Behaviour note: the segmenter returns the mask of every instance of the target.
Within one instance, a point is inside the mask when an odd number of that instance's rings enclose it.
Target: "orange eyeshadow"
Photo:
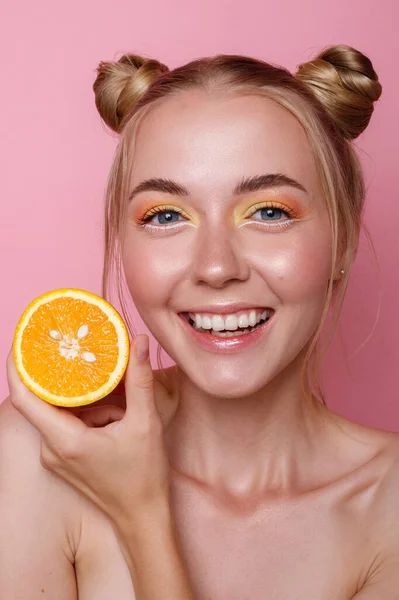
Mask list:
[[[253,198],[249,201],[247,200],[235,208],[234,215],[236,219],[251,213],[251,208],[257,206],[258,206],[257,210],[263,207],[279,208],[286,211],[292,218],[299,219],[304,217],[309,214],[309,207],[305,206],[297,197],[285,194],[284,195],[277,193],[271,193],[261,196],[260,194],[257,200]]]

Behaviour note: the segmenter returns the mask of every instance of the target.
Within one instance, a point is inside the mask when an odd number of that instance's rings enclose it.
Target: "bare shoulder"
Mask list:
[[[393,540],[399,557],[399,433],[361,425],[347,419],[339,417],[339,425],[348,442],[344,447],[344,451],[358,466],[359,479],[363,479],[367,485],[369,500],[369,517],[374,529],[374,539],[379,539],[387,543]]]
[[[390,503],[399,505],[399,433],[388,431],[357,423],[334,412],[329,409],[328,414],[332,428],[332,442],[331,446],[334,456],[334,462],[337,466],[337,482],[342,483],[341,489],[346,497],[353,499],[353,494],[356,489],[361,496],[365,512],[363,517],[371,518],[377,515],[378,510]],[[397,514],[399,519],[399,508]]]
[[[377,500],[385,519],[392,518],[392,522],[396,524],[396,539],[398,554],[399,556],[399,433],[391,432],[381,432],[380,430],[379,435],[384,443],[381,448],[381,455],[384,461],[385,467],[380,486],[380,492]]]
[[[37,600],[47,597],[59,600],[77,600],[78,596],[83,600],[96,597],[101,600],[115,596],[123,600],[132,598],[131,581],[111,524],[104,514],[93,504],[60,478],[45,469],[40,463],[40,435],[11,404],[8,398],[0,406],[0,556],[0,588],[7,599],[26,598]]]
[[[335,431],[340,433],[337,437],[340,443],[344,445],[346,454],[350,450],[365,460],[372,457],[384,459],[387,464],[392,464],[399,459],[399,433],[380,429],[370,426],[363,425],[347,418],[327,408],[327,413],[330,420],[335,426]]]
[[[376,449],[375,459],[371,461],[369,494],[371,499],[369,510],[365,515],[364,524],[368,530],[367,540],[365,545],[369,550],[368,557],[362,575],[362,579],[365,583],[360,596],[366,598],[396,598],[399,580],[399,433],[366,428],[370,430],[364,432]]]
[[[77,598],[76,582],[73,564],[74,560],[74,545],[78,541],[79,530],[73,518],[74,506],[73,497],[58,480],[43,468],[40,462],[40,437],[36,431],[12,405],[8,398],[0,406],[0,553],[2,557],[0,564],[0,588],[6,598],[29,598],[33,600],[43,598],[45,593],[50,597],[57,597],[61,600],[73,600]]]
[[[2,496],[17,511],[23,503],[25,513],[24,518],[39,521],[42,515],[47,521],[52,520],[54,535],[62,529],[56,527],[56,520],[59,519],[65,534],[65,551],[72,559],[73,547],[73,541],[77,539],[78,531],[67,530],[69,526],[75,525],[74,510],[80,501],[76,493],[59,478],[44,469],[40,461],[40,436],[36,429],[13,407],[9,398],[0,403],[0,456],[1,466],[0,473],[2,484],[1,488]]]
[[[342,507],[345,523],[349,514],[352,529],[345,527],[351,537],[348,542],[358,539],[362,541],[353,556],[353,565],[347,565],[356,572],[357,589],[362,590],[359,598],[396,598],[399,568],[399,433],[379,429],[359,424],[334,413],[329,413],[337,427],[333,429],[333,441],[334,457],[339,466],[340,476],[338,480],[337,495]],[[394,583],[394,588],[389,587]]]

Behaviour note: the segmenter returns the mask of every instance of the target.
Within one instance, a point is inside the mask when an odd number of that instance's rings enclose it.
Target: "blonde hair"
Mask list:
[[[359,51],[349,46],[340,45],[325,48],[315,59],[300,65],[294,75],[286,69],[254,58],[236,55],[219,55],[199,59],[171,70],[159,61],[125,53],[117,62],[100,62],[93,87],[97,109],[107,126],[121,136],[107,183],[105,214],[105,249],[103,279],[103,296],[109,297],[111,276],[116,276],[118,295],[124,318],[133,337],[134,328],[127,310],[123,291],[126,287],[119,246],[123,228],[134,159],[135,135],[138,127],[147,114],[165,99],[185,91],[199,89],[209,94],[240,95],[257,95],[273,100],[293,114],[303,127],[314,155],[316,166],[332,229],[332,268],[320,323],[310,340],[302,371],[302,383],[305,393],[315,388],[324,405],[325,401],[317,376],[337,325],[348,283],[351,268],[358,246],[365,195],[365,186],[361,165],[351,142],[366,129],[374,109],[373,104],[380,96],[382,89],[370,59]],[[330,333],[324,353],[320,352],[319,339],[331,306],[335,307]],[[161,358],[159,345],[158,350],[158,365],[161,369]],[[342,269],[345,273],[337,278],[336,273]]]

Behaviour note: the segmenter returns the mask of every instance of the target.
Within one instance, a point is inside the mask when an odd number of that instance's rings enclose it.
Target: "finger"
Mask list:
[[[132,342],[128,367],[126,373],[125,381],[126,397],[126,418],[140,419],[150,415],[156,408],[154,398],[154,378],[149,356],[149,340],[147,335],[144,334],[136,336]]]
[[[40,453],[40,463],[45,469],[53,471],[58,463],[57,457],[49,446],[41,436]]]
[[[91,407],[80,410],[77,416],[89,427],[103,427],[109,424],[122,419],[126,411],[120,407],[113,405],[102,405],[104,406]]]
[[[32,424],[51,445],[69,437],[75,438],[78,434],[82,433],[87,429],[84,423],[66,410],[56,406],[52,405],[41,399],[28,389],[22,381],[16,369],[12,349],[7,357],[7,377],[10,390],[10,397],[12,405]]]

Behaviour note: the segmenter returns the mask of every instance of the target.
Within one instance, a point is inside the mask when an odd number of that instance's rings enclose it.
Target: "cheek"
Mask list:
[[[164,305],[171,296],[184,267],[183,263],[184,255],[181,250],[181,240],[170,238],[167,243],[168,251],[165,251],[165,240],[147,239],[139,239],[139,236],[127,236],[122,248],[122,261],[127,284],[133,300],[140,313],[149,308],[154,308]],[[177,248],[172,248],[175,242]]]
[[[257,256],[257,270],[262,273],[275,293],[283,303],[292,302],[311,301],[317,304],[324,299],[325,290],[331,273],[331,236],[329,230],[324,229],[323,231],[309,232],[302,231],[295,235],[290,233],[284,240],[284,235],[276,234],[276,240],[267,248],[258,249]]]

